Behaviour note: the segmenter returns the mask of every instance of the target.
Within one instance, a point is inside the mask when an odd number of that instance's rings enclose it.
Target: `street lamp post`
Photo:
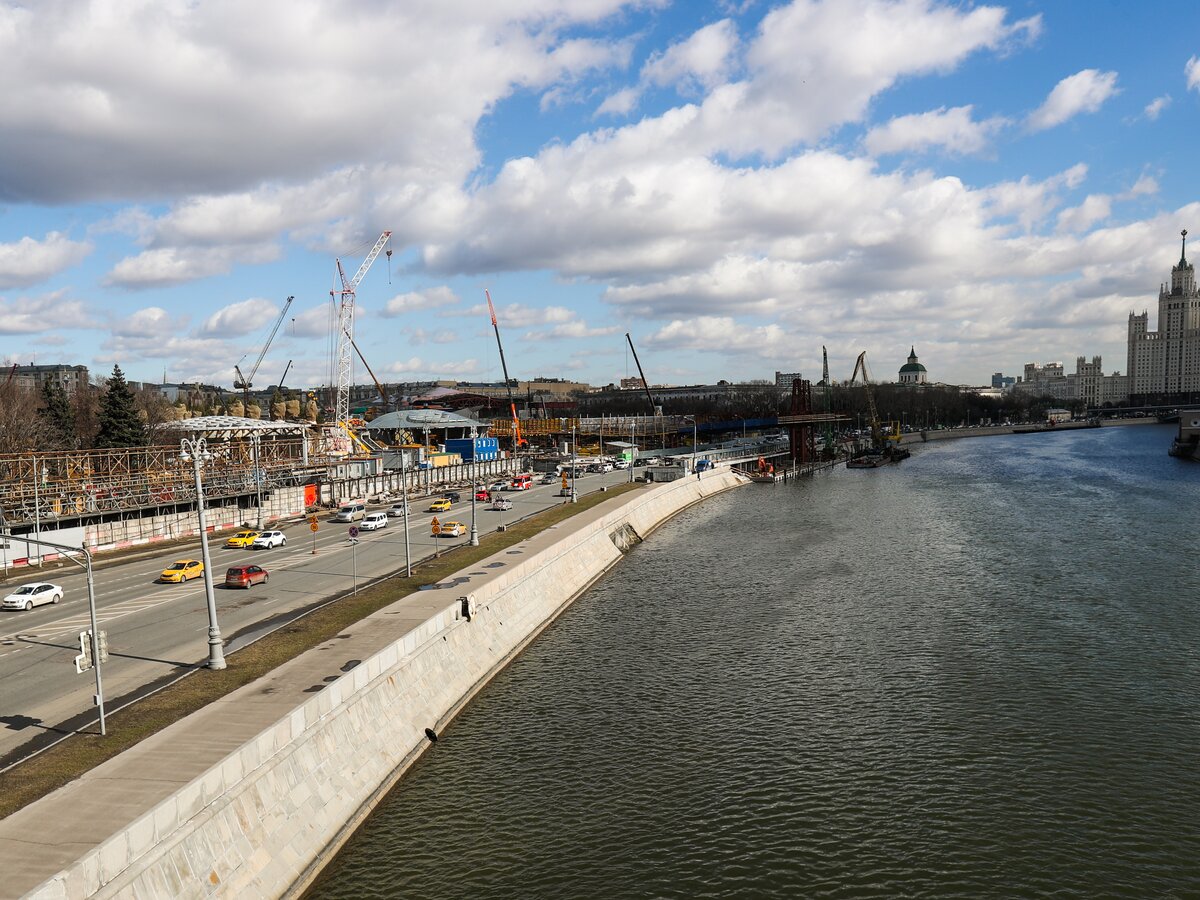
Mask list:
[[[406,571],[406,577],[411,578],[412,573],[409,528],[409,516],[406,466],[407,448],[400,447],[402,484],[402,520],[404,536]]]
[[[40,547],[47,546],[62,552],[65,557],[85,569],[90,623],[90,641],[96,693],[94,700],[98,708],[100,732],[102,736],[106,735],[105,712],[101,670],[100,637],[97,618],[92,560],[91,553],[86,548],[64,545],[36,538],[33,542],[39,545],[39,557],[41,553]],[[6,545],[14,536],[9,532],[1,510],[0,512],[0,536],[4,536]],[[83,554],[84,559],[82,563],[72,554]],[[29,538],[21,538],[28,544]]]
[[[571,461],[571,486],[570,503],[577,503],[576,476],[576,459],[577,455],[576,434],[576,421],[573,417],[572,422]]]
[[[469,542],[471,546],[479,546],[479,539],[476,520],[478,487],[477,480],[477,461],[478,449],[477,432],[474,426],[471,430],[472,445],[471,488],[472,503],[471,510],[471,529]]]
[[[262,481],[260,459],[260,432],[255,432],[253,437],[254,476],[256,485],[257,511],[256,529],[261,531],[264,527],[264,523],[262,499]]]
[[[635,445],[635,426],[636,420],[631,416],[630,423],[630,444],[629,467],[630,476],[629,480],[632,485],[634,479],[634,471],[637,452]]]
[[[202,463],[212,458],[204,438],[181,439],[181,460],[193,462],[203,568],[203,576],[209,620],[208,636],[209,652],[208,668],[216,670],[224,669],[226,665],[223,653],[223,644],[217,620],[216,605],[211,569],[211,563],[207,538],[207,529],[201,471]]]

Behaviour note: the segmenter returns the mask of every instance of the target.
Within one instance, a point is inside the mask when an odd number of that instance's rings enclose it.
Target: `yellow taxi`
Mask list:
[[[225,543],[225,547],[230,548],[237,548],[244,549],[250,547],[255,539],[261,534],[257,531],[245,530],[236,533],[228,538]]]
[[[455,521],[449,521],[440,523],[439,530],[430,532],[434,536],[463,536],[466,532],[466,527],[463,523]]]
[[[200,577],[205,569],[202,561],[191,559],[175,561],[162,572],[159,577],[159,581],[171,583],[183,583],[193,578]]]
[[[447,498],[440,498],[433,501],[427,511],[432,512],[442,512],[449,511],[452,507],[452,501]]]

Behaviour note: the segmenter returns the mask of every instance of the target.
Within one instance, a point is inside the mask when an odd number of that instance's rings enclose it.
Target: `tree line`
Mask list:
[[[0,453],[141,447],[151,443],[157,425],[194,415],[222,414],[262,418],[263,411],[252,401],[247,410],[241,398],[222,398],[198,391],[172,404],[160,391],[150,388],[136,390],[129,384],[119,365],[115,365],[110,376],[96,379],[84,388],[68,394],[59,383],[47,381],[39,391],[13,379],[0,386]],[[271,419],[299,419],[302,413],[312,419],[317,415],[314,400],[303,401],[297,392],[283,394],[276,389],[267,410]]]

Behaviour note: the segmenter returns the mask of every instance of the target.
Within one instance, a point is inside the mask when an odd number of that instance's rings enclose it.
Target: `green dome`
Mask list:
[[[899,371],[901,374],[908,373],[927,372],[926,367],[919,363],[907,363],[901,367]]]

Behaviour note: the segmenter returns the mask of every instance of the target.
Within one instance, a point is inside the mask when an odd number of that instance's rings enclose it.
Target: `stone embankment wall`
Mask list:
[[[473,566],[464,586],[458,578],[401,600],[359,624],[379,632],[418,601],[432,612],[338,679],[300,703],[252,739],[31,893],[39,899],[90,896],[278,897],[299,894],[390,787],[467,702],[578,595],[621,558],[624,551],[684,507],[746,481],[726,468],[703,475],[645,489],[553,527],[515,549],[496,554],[505,565],[491,569],[486,561]],[[265,689],[257,681],[220,702],[233,714],[240,703],[252,706]],[[170,740],[170,728],[157,738]]]

